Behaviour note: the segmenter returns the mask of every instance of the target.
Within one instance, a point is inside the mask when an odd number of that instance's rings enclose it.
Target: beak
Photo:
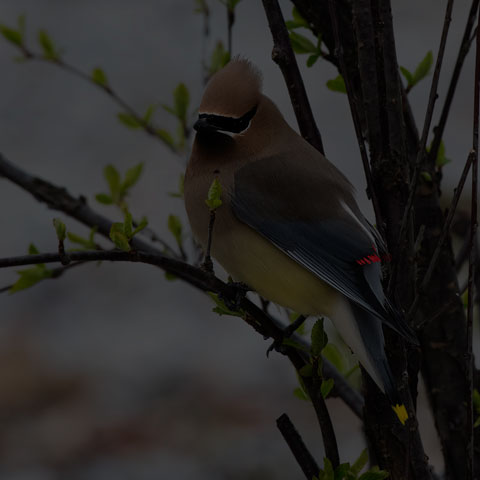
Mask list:
[[[210,123],[208,119],[209,118],[199,118],[192,127],[199,133],[213,133],[217,131],[217,128]]]

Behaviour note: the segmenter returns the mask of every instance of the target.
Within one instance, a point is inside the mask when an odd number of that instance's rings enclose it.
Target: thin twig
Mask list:
[[[470,151],[458,184],[454,191],[454,195],[449,208],[447,217],[444,224],[435,250],[430,261],[426,272],[421,284],[409,310],[407,316],[407,321],[411,320],[415,314],[421,297],[425,291],[428,285],[436,265],[442,249],[443,244],[447,238],[454,215],[471,165],[473,161],[474,154]]]
[[[100,215],[87,206],[84,200],[72,197],[65,188],[58,187],[17,167],[8,161],[0,154],[0,176],[7,178],[34,196],[37,201],[46,203],[49,208],[59,210],[83,223],[89,227],[98,227],[98,233],[108,238],[112,221]],[[129,243],[135,251],[141,251],[144,257],[149,254],[153,255],[150,263],[161,267],[203,291],[214,291],[233,301],[237,300],[237,293],[235,288],[222,282],[214,276],[203,271],[199,268],[163,254],[158,249],[135,236]],[[247,299],[243,297],[240,307],[250,315],[252,319],[249,324],[262,335],[273,339],[281,340],[283,333],[283,325],[273,317],[268,315]],[[357,417],[362,418],[363,398],[349,386],[342,376],[328,361],[324,360],[324,376],[335,379],[335,385],[331,395],[341,397]],[[120,257],[125,261],[132,261],[132,254],[128,252],[106,252],[92,251],[89,257],[86,252],[70,252],[72,262],[83,260],[87,261],[102,260],[113,260]],[[306,361],[295,349],[287,347],[285,353],[298,370]],[[31,258],[19,257],[20,261],[16,262],[12,259],[8,260],[10,266],[26,265],[36,263],[49,263],[41,255],[39,261],[35,262]],[[57,253],[50,257],[51,261],[60,261]],[[115,259],[108,256],[116,255]]]
[[[144,119],[142,115],[139,114],[124,100],[120,96],[108,83],[105,84],[97,82],[88,74],[82,71],[78,68],[66,62],[62,59],[58,57],[49,58],[34,52],[23,46],[21,49],[26,59],[35,60],[52,64],[72,74],[77,77],[82,79],[95,86],[104,92],[138,123],[146,133],[160,141],[174,153],[179,153],[174,146],[163,140],[162,135],[158,133],[158,129]]]
[[[208,235],[207,246],[204,259],[202,266],[203,269],[208,272],[213,273],[213,263],[211,257],[211,248],[213,235],[213,231],[215,220],[215,211],[213,208],[210,212],[209,222],[208,229]]]
[[[471,42],[471,34],[475,21],[476,15],[480,0],[472,0],[469,14],[462,39],[454,68],[440,116],[438,124],[433,130],[434,135],[428,159],[431,166],[435,165],[436,159],[447,121],[454,96],[457,89],[457,85],[464,62],[470,48]]]
[[[466,369],[469,386],[466,397],[469,432],[467,480],[473,479],[474,473],[474,439],[473,424],[474,420],[473,415],[473,379],[474,363],[472,349],[473,323],[473,308],[475,301],[475,284],[474,286],[477,248],[476,241],[478,222],[477,216],[478,198],[477,186],[478,182],[478,157],[479,135],[480,95],[480,37],[477,33],[474,96],[473,136],[472,147],[472,179],[470,229],[470,247],[468,279],[467,322],[467,338]],[[480,14],[477,21],[480,22]]]
[[[315,460],[307,448],[300,435],[291,421],[287,414],[282,414],[276,421],[278,428],[300,467],[308,480],[319,475],[319,468]]]
[[[450,24],[453,5],[453,0],[449,0],[446,8],[439,49],[436,62],[430,90],[428,103],[423,126],[422,134],[418,150],[413,173],[409,188],[409,195],[402,220],[400,229],[396,251],[400,251],[402,245],[406,235],[407,227],[410,221],[413,206],[421,170],[423,165],[426,151],[426,144],[431,124],[435,103],[437,96],[438,85],[448,34]],[[396,262],[395,270],[399,267],[399,263]],[[395,278],[394,273],[391,278]]]
[[[305,88],[290,41],[288,33],[278,0],[262,0],[264,8],[272,35],[274,43],[272,54],[273,61],[278,64],[283,74],[300,131],[301,135],[313,146],[324,155],[324,150],[321,136],[315,121],[310,105]]]

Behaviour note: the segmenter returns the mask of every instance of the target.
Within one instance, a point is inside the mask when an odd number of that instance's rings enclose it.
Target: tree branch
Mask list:
[[[232,301],[237,301],[236,289],[198,268],[163,254],[159,250],[135,236],[129,243],[137,254],[141,252],[141,260],[131,252],[107,251],[73,252],[69,254],[72,261],[114,260],[119,261],[144,261],[168,271],[203,291],[213,291]],[[58,187],[42,179],[28,173],[9,162],[0,154],[0,177],[5,177],[33,195],[39,202],[46,203],[49,208],[61,211],[91,228],[96,226],[99,233],[108,238],[112,221],[98,214],[89,207],[83,197],[77,198],[72,197],[65,188]],[[284,325],[244,298],[241,306],[248,314],[245,320],[262,335],[282,342]],[[325,378],[334,378],[335,384],[330,396],[342,398],[357,417],[362,418],[363,398],[350,387],[343,377],[327,359],[323,360]],[[22,256],[1,260],[0,266],[16,266],[60,261],[60,255],[55,253],[36,256]],[[284,346],[286,354],[298,370],[304,365],[305,359],[294,349]],[[301,339],[294,336],[295,341],[305,345],[308,351],[309,346]]]
[[[319,468],[315,460],[305,445],[301,437],[295,428],[289,417],[285,414],[282,414],[276,421],[278,428],[298,463],[308,480],[310,480],[319,474]]]
[[[265,11],[274,42],[272,54],[272,59],[280,67],[286,83],[301,135],[312,145],[324,155],[324,150],[320,133],[316,124],[310,105],[305,88],[290,41],[288,33],[280,7],[277,0],[262,0]]]

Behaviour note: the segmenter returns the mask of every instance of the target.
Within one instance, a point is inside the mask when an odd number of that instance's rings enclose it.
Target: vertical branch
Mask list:
[[[473,372],[474,370],[472,348],[473,310],[475,289],[474,285],[476,256],[477,250],[476,246],[477,220],[477,213],[478,163],[478,149],[480,102],[480,37],[477,30],[476,47],[476,61],[475,72],[474,95],[473,139],[472,151],[473,155],[472,176],[470,246],[468,284],[467,327],[467,353],[466,358],[467,366],[468,388],[466,401],[467,405],[468,424],[469,428],[468,461],[467,470],[468,480],[473,479],[474,465],[473,442],[474,444],[473,423]]]
[[[449,0],[446,8],[439,49],[429,94],[429,98],[424,122],[422,134],[418,150],[412,178],[409,190],[409,195],[402,221],[398,238],[398,245],[402,246],[408,224],[411,223],[411,215],[415,196],[419,179],[421,167],[424,162],[426,144],[433,114],[435,102],[438,96],[437,93],[439,79],[447,40],[453,5],[453,0]],[[394,267],[399,268],[398,261]],[[392,279],[395,277],[392,274]]]
[[[346,68],[342,43],[340,38],[338,21],[335,4],[334,0],[328,0],[329,9],[335,46],[336,57],[339,65],[339,69],[345,83],[351,113],[364,169],[367,185],[367,193],[372,202],[374,210],[377,226],[383,237],[384,235],[384,225],[382,219],[381,212],[376,193],[373,184],[371,171],[362,130],[361,119],[357,97],[351,84],[351,80]],[[359,57],[365,50],[360,47],[363,43],[359,42]],[[373,82],[370,84],[374,89],[377,83]],[[368,109],[366,113],[368,115],[373,109]],[[369,11],[365,9],[359,9],[363,12]],[[355,34],[360,35],[359,28]],[[370,67],[375,64],[369,62]],[[362,82],[362,89],[366,88]],[[362,61],[358,63],[362,66]],[[373,98],[378,98],[375,94]]]
[[[301,135],[313,146],[324,155],[324,151],[321,136],[315,121],[310,105],[305,88],[290,41],[288,33],[278,0],[262,0],[264,8],[272,35],[274,43],[272,54],[272,58],[280,67],[286,83]]]

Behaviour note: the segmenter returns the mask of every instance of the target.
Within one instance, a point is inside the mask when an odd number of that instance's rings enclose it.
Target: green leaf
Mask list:
[[[303,377],[311,377],[313,374],[313,368],[311,364],[306,364],[298,370],[298,373]]]
[[[177,147],[179,150],[183,150],[185,146],[186,141],[184,124],[180,121],[177,128],[177,136],[178,138]]]
[[[118,196],[120,192],[120,175],[117,169],[113,165],[109,164],[103,170],[104,177],[109,187],[112,198],[114,198]]]
[[[0,34],[9,42],[13,44],[18,46],[22,46],[23,42],[23,39],[22,32],[8,27],[4,25],[0,25]]]
[[[190,100],[190,96],[187,88],[184,83],[179,83],[175,89],[173,93],[175,114],[182,124],[186,124],[187,113]]]
[[[425,182],[430,183],[433,181],[431,176],[429,172],[425,171],[420,172],[420,174],[421,177]]]
[[[106,76],[104,72],[101,68],[98,67],[93,69],[91,77],[92,77],[93,82],[97,84],[102,86],[106,86],[108,85],[108,81]]]
[[[309,24],[308,23],[305,19],[300,13],[297,8],[297,7],[294,6],[292,10],[292,15],[295,22],[296,23],[306,28],[309,28]]]
[[[44,29],[39,30],[37,38],[39,43],[42,48],[43,52],[45,58],[50,59],[56,59],[58,56],[53,43],[49,35]]]
[[[144,229],[148,226],[148,221],[146,217],[142,217],[142,218],[132,233],[132,237]]]
[[[380,470],[378,466],[375,466],[363,474],[359,477],[359,480],[383,480],[389,477],[389,473],[383,470]]]
[[[332,343],[328,343],[322,351],[322,355],[334,365],[339,372],[344,372],[345,368],[345,360],[341,352],[336,345]]]
[[[220,207],[222,204],[221,195],[222,197],[222,188],[219,181],[216,177],[210,186],[207,197],[206,203],[210,210],[213,211]]]
[[[322,351],[328,342],[328,337],[324,329],[324,324],[323,319],[318,319],[315,323],[312,329],[311,334],[311,353],[312,357],[316,358],[320,357]]]
[[[322,480],[335,480],[334,477],[334,471],[333,466],[331,462],[328,458],[324,457],[324,471],[323,475]]]
[[[293,31],[289,31],[289,35],[292,47],[295,53],[299,54],[312,53],[317,53],[317,48],[313,42],[304,36]]]
[[[131,129],[137,129],[142,127],[142,125],[137,118],[132,115],[128,113],[123,112],[119,112],[117,115],[118,120],[127,127]]]
[[[17,23],[19,31],[22,35],[23,36],[25,32],[26,28],[26,15],[24,14],[20,14],[17,19]]]
[[[70,242],[81,245],[86,248],[92,248],[92,241],[71,232],[67,232],[67,237],[70,241]],[[94,246],[93,244],[93,248],[97,248]]]
[[[116,247],[124,251],[130,251],[131,249],[128,239],[124,231],[124,224],[117,222],[112,224],[109,235],[111,240],[112,240]]]
[[[433,63],[433,56],[432,51],[428,51],[426,55],[418,65],[415,70],[413,74],[412,83],[413,87],[415,85],[429,74],[431,67]]]
[[[473,403],[476,413],[480,414],[480,394],[477,389],[474,389],[473,394]]]
[[[308,353],[308,351],[307,347],[300,343],[290,338],[284,338],[282,341],[282,345],[288,346],[296,349],[303,352]]]
[[[445,154],[445,146],[443,140],[440,143],[437,155],[436,162],[436,166],[440,168],[451,162],[451,159],[447,158]]]
[[[220,41],[218,41],[213,51],[211,56],[209,70],[209,74],[212,75],[224,67],[230,60],[230,55],[228,51],[224,47],[223,43]]]
[[[327,398],[327,397],[331,391],[334,386],[334,380],[330,378],[331,379],[323,380],[322,379],[321,388],[321,393],[323,397],[323,398]]]
[[[156,132],[157,136],[168,146],[173,149],[175,149],[175,141],[172,136],[167,130],[161,129],[157,129]]]
[[[311,400],[309,398],[303,390],[302,388],[298,387],[296,388],[295,388],[293,393],[295,397],[299,398],[301,400],[307,401]]]
[[[361,453],[359,457],[357,459],[351,466],[351,472],[356,476],[358,476],[363,468],[365,467],[368,461],[368,453],[367,449],[364,449]]]
[[[168,218],[168,228],[174,237],[176,241],[179,246],[182,242],[182,225],[180,220],[178,216],[170,214]]]
[[[113,200],[111,196],[107,194],[103,193],[100,193],[95,195],[95,199],[100,203],[102,204],[109,205],[113,203]]]
[[[307,67],[312,67],[316,62],[320,56],[319,54],[312,54],[314,55],[310,55],[307,60]]]
[[[35,255],[40,253],[36,246],[32,243],[29,246],[28,251],[29,255]]]
[[[34,267],[22,270],[17,271],[19,278],[12,286],[9,290],[10,293],[14,293],[31,287],[42,280],[47,278],[51,278],[52,274],[52,270],[48,269],[42,264],[40,265],[35,265]]]
[[[143,120],[145,124],[151,123],[150,122],[150,121],[154,112],[156,108],[154,105],[150,105],[147,109],[143,117]]]
[[[411,72],[409,70],[402,66],[399,66],[399,68],[401,72],[407,81],[407,85],[410,86],[412,85],[413,81],[413,76]]]
[[[331,90],[332,91],[343,93],[347,93],[345,83],[343,77],[339,74],[336,78],[328,80],[326,83],[327,88]]]
[[[133,228],[133,221],[131,213],[127,210],[125,212],[123,232],[127,238],[127,240],[130,240],[132,236]]]
[[[141,173],[142,173],[144,164],[142,162],[133,167],[129,168],[126,173],[120,191],[125,192],[134,185],[135,185],[140,177]]]
[[[222,315],[228,315],[243,318],[244,316],[244,311],[242,310],[235,311],[228,308],[224,301],[216,294],[211,292],[207,292],[210,297],[215,302],[216,306],[211,310],[221,316]]]
[[[53,224],[55,229],[58,240],[63,242],[65,240],[66,236],[66,227],[64,223],[59,219],[58,218],[54,218],[53,220]]]
[[[351,476],[347,477],[347,476],[350,472],[350,465],[347,461],[347,463],[343,463],[338,466],[335,470],[335,474],[334,479],[337,480],[348,480],[354,478]]]

